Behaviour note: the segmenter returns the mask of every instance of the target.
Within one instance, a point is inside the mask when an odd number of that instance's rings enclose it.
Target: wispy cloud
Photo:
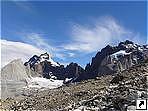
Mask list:
[[[44,52],[45,51],[43,51],[32,45],[26,43],[18,42],[11,41],[5,40],[0,40],[1,44],[1,59],[2,57],[1,62],[1,67],[5,66],[7,64],[13,60],[16,59],[20,59],[18,58],[22,59],[23,62],[27,61],[29,58],[36,54],[37,55],[39,55]]]
[[[65,60],[66,57],[70,57],[73,55],[71,54],[67,54],[63,48],[59,47],[60,44],[56,45],[51,44],[53,45],[51,45],[49,41],[49,37],[47,41],[47,39],[45,39],[44,34],[38,33],[23,33],[21,34],[23,37],[23,41],[25,42],[33,45],[40,49],[41,49],[45,52],[46,52],[50,53],[52,57],[56,57],[62,60]]]
[[[43,34],[35,33],[26,33],[22,36],[24,36],[24,40],[29,43],[33,44],[39,48],[46,51],[51,52],[54,50],[58,50],[53,46],[52,46],[44,39]]]
[[[17,6],[22,9],[30,13],[34,13],[33,7],[31,3],[29,2],[27,1],[29,0],[20,0],[22,1],[15,0],[10,1],[12,2]]]
[[[59,59],[64,63],[65,60],[67,62],[72,59],[69,58],[78,58],[83,56],[87,54],[91,54],[98,51],[99,50],[109,44],[114,44],[127,39],[137,42],[143,42],[139,33],[136,33],[126,28],[114,18],[105,16],[107,17],[102,17],[97,19],[91,24],[73,24],[72,26],[70,42],[66,43],[59,44],[53,44],[49,39],[50,38],[45,37],[44,33],[37,33],[33,32],[29,33],[27,32],[18,33],[24,42],[25,43],[13,42],[4,40],[0,40],[2,41],[2,64],[5,64],[9,62],[14,59],[20,58],[24,58],[24,60],[25,60],[31,57],[32,55],[46,52],[50,53],[53,57],[55,57]]]
[[[73,24],[72,29],[72,35],[71,33],[72,39],[71,37],[72,41],[71,42],[62,46],[64,49],[74,51],[78,51],[88,53],[94,52],[104,47],[105,45],[113,43],[118,43],[116,42],[122,41],[127,39],[132,40],[137,42],[137,40],[141,40],[140,37],[141,36],[137,33],[135,33],[124,27],[114,18],[113,17],[105,16],[106,17],[101,17],[98,19],[94,21],[92,25],[86,25],[86,26],[79,24]]]

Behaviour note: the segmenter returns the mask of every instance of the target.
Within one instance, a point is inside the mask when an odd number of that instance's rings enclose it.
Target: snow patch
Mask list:
[[[144,50],[140,47],[138,47],[138,50],[142,52]]]
[[[55,62],[50,58],[47,60],[48,59],[43,59],[43,58],[39,61],[41,62],[45,61],[45,60],[51,63],[52,66],[61,66]]]
[[[74,78],[67,78],[66,77],[65,82],[68,82],[72,80]]]
[[[63,85],[63,80],[60,80],[48,79],[40,77],[30,77],[32,78],[28,78],[26,79],[27,83],[27,87],[32,88],[49,88],[50,89],[57,88]]]
[[[118,87],[118,85],[110,85],[109,88],[114,88]]]
[[[55,62],[50,58],[49,61],[51,62],[52,66],[61,66],[59,64]]]
[[[127,55],[131,54],[131,52],[129,53],[128,54],[125,50],[121,50],[111,55],[111,57],[115,57],[116,58],[121,55],[124,55],[122,56]]]

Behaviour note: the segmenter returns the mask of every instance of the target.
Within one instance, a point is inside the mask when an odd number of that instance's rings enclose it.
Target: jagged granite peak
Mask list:
[[[92,58],[92,62],[86,65],[85,70],[80,66],[76,63],[71,63],[65,67],[56,62],[53,61],[48,53],[41,54],[40,56],[34,55],[31,59],[30,57],[29,61],[25,63],[25,65],[29,64],[31,69],[38,73],[42,76],[46,78],[51,78],[52,75],[55,76],[59,79],[63,79],[64,80],[67,78],[74,78],[76,82],[77,81],[80,81],[84,79],[93,78],[104,75],[113,74],[117,72],[122,71],[136,64],[137,64],[147,58],[148,58],[148,49],[147,45],[140,45],[134,43],[134,42],[127,40],[123,42],[121,42],[116,46],[107,45],[106,47],[105,47],[95,55],[96,56]]]
[[[30,67],[32,67],[36,64],[44,61],[48,61],[52,66],[59,66],[59,64],[53,61],[50,55],[50,53],[49,55],[46,51],[46,53],[39,55],[41,56],[35,55],[29,59],[29,61],[24,63],[24,65],[28,65],[29,63]]]
[[[75,81],[72,82],[84,80],[85,79],[94,78],[98,76],[114,74],[114,73],[122,71],[134,65],[139,63],[145,59],[148,58],[148,47],[147,45],[143,45],[143,46],[133,43],[132,41],[127,40],[123,42],[121,42],[116,46],[107,45],[107,46],[97,53],[95,57],[92,58],[92,62],[86,65],[85,69],[84,69],[79,65],[76,63],[71,63],[65,67],[57,62],[54,62],[51,57],[51,55],[47,53],[47,52],[40,55],[35,55],[32,57],[26,62],[23,64],[26,66],[27,74],[29,74],[35,76],[42,76],[42,77],[50,79],[53,76],[57,78],[57,79],[64,80],[67,78],[71,78]]]
[[[121,42],[120,41],[119,46],[123,44],[126,45],[130,44],[134,44],[134,42],[127,40],[123,42]]]
[[[83,73],[84,71],[84,69],[76,63],[71,62],[70,64],[65,67],[65,74],[67,78],[73,78],[77,77]]]
[[[134,65],[139,63],[148,58],[148,49],[147,45],[139,45],[134,43],[134,42],[127,40],[123,42],[121,42],[116,46],[114,46],[108,45],[96,54],[95,57],[92,58],[92,62],[86,65],[84,73],[79,77],[79,80],[83,79],[94,78],[98,76],[100,76],[110,74],[114,74],[114,73],[122,71],[129,68]]]
[[[36,72],[45,78],[46,78],[50,79],[53,75],[54,76],[58,79],[61,80],[65,80],[67,78],[71,78],[71,79],[79,76],[79,75],[85,70],[76,63],[73,63],[73,62],[68,65],[65,68],[64,65],[61,65],[57,62],[55,62],[53,61],[48,53],[43,53],[45,54],[41,54],[40,56],[35,55],[29,59],[29,61],[24,63],[25,66],[29,66],[31,70],[35,71]]]
[[[24,63],[24,65],[30,67],[31,70],[35,72],[41,76],[45,77],[46,78],[51,78],[51,76],[56,75],[58,72],[59,74],[59,69],[63,68],[61,67],[63,66],[59,64],[59,63],[52,60],[51,55],[46,52],[47,53],[40,54],[39,56],[37,55],[32,56],[28,61]]]

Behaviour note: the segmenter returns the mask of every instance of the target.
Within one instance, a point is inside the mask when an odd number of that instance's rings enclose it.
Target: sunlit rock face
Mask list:
[[[29,75],[27,74],[25,66],[24,66],[22,61],[20,59],[16,59],[18,60],[15,60],[11,62],[7,65],[1,69],[1,79],[0,77],[1,81],[1,98],[12,97],[18,94],[20,93],[18,92],[19,90],[20,89],[26,85],[26,83],[25,79],[28,78]]]
[[[21,60],[22,59],[17,59],[15,60],[14,60],[1,69],[1,75],[0,79],[1,85],[1,99],[11,98],[15,97],[19,97],[27,94],[27,96],[29,92],[27,91],[34,91],[34,89],[50,89],[59,87],[63,84],[63,80],[55,80],[58,78],[53,78],[53,77],[49,79],[43,78],[36,70],[36,72],[29,67],[31,66],[25,66]]]

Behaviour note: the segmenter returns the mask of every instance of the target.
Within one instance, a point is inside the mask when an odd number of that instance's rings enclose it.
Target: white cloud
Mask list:
[[[121,25],[119,24],[117,20],[116,20],[112,17],[105,16],[98,19],[91,25],[85,26],[78,24],[74,24],[72,27],[72,40],[70,43],[66,44],[65,43],[62,47],[67,50],[78,51],[82,52],[89,53],[97,51],[102,48],[109,44],[111,44],[126,40],[126,39],[135,41],[140,40],[140,36],[125,28]]]
[[[55,45],[51,45],[49,42],[49,38],[47,41],[45,38],[44,36],[43,38],[43,34],[35,33],[25,33],[21,35],[24,37],[24,41],[30,44],[32,44],[40,49],[45,50],[43,51],[48,52],[50,53],[52,57],[56,57],[61,59],[64,60],[67,58],[65,57],[74,57],[75,54],[74,53],[66,52],[66,50],[61,47],[60,48],[60,44]]]
[[[61,52],[62,49],[57,48],[57,46],[53,45],[52,46],[49,42],[49,38],[47,41],[45,38],[43,35],[44,34],[36,33],[22,33],[21,36],[23,37],[23,41],[24,41],[35,46],[40,49],[44,50],[46,52],[50,53],[52,57],[56,57],[62,59],[66,58],[64,57],[66,56],[62,53]]]
[[[50,43],[46,43],[48,42],[44,39],[43,38],[42,36],[44,35],[37,33],[29,33],[24,35],[25,39],[25,41],[29,42],[29,43],[33,44],[41,49],[48,51],[52,51],[55,50],[53,51],[58,50],[56,48],[50,45],[48,44]]]
[[[16,59],[21,58],[23,62],[24,60],[24,62],[26,61],[32,56],[36,54],[36,55],[40,55],[40,54],[45,52],[31,45],[24,43],[20,42],[16,42],[5,40],[0,40],[1,42],[1,67],[5,66],[7,64],[13,60]]]

